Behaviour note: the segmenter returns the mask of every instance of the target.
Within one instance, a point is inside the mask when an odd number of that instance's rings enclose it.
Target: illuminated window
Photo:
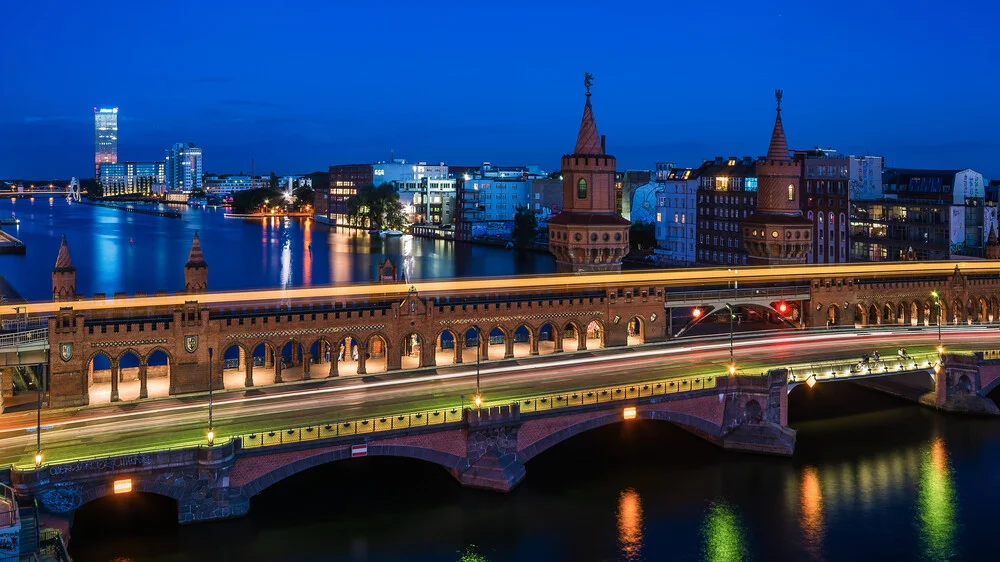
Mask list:
[[[657,212],[656,215],[656,220],[657,222],[661,222],[662,220],[662,216],[661,212]]]
[[[795,188],[794,184],[789,184],[788,187],[788,201],[794,201],[795,199]]]
[[[587,195],[587,185],[585,179],[581,178],[578,183],[578,199],[586,199]]]

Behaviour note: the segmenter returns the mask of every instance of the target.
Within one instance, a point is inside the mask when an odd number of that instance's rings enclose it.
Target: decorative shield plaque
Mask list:
[[[66,362],[70,361],[73,355],[73,343],[60,343],[60,349],[59,354],[62,361]]]
[[[198,346],[198,336],[185,336],[184,342],[184,346],[185,350],[189,353],[193,353],[197,350]]]

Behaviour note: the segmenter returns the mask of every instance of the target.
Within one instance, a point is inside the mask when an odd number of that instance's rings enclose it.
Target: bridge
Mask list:
[[[465,485],[507,491],[525,476],[525,463],[549,447],[590,428],[642,418],[671,422],[730,450],[787,455],[794,451],[794,432],[787,427],[788,395],[822,384],[852,381],[948,411],[997,414],[996,406],[984,396],[1000,383],[995,344],[1000,316],[1000,261],[746,267],[736,271],[701,269],[512,277],[498,289],[496,278],[397,283],[391,262],[384,265],[376,283],[274,291],[207,292],[208,268],[196,238],[185,271],[185,290],[171,293],[79,297],[75,290],[75,271],[65,242],[53,271],[53,301],[20,305],[27,318],[0,336],[0,380],[9,381],[14,368],[33,375],[46,406],[41,423],[32,409],[14,408],[0,417],[0,463],[11,464],[10,481],[20,493],[36,495],[50,513],[69,513],[87,501],[121,490],[156,492],[178,500],[179,520],[187,522],[245,514],[251,497],[282,478],[318,464],[365,455],[406,456],[440,464]],[[209,389],[215,394],[211,446],[206,440]],[[873,349],[882,349],[882,359],[861,361]],[[41,463],[34,463],[41,428]],[[15,402],[5,381],[3,398]]]

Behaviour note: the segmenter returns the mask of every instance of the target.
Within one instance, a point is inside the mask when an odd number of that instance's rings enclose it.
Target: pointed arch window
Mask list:
[[[788,187],[788,201],[794,201],[795,199],[795,188],[794,184],[789,184]]]
[[[587,184],[585,179],[582,178],[578,180],[577,193],[578,199],[586,199],[587,195]]]

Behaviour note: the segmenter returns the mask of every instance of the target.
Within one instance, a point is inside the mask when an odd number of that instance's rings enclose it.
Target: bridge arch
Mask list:
[[[621,412],[617,409],[602,412],[598,415],[572,423],[531,443],[527,443],[518,450],[516,457],[518,461],[525,463],[551,447],[587,431],[615,423],[624,423]],[[722,427],[714,423],[690,414],[660,410],[638,409],[637,419],[655,420],[668,422],[699,435],[705,436],[711,439],[720,436],[722,432]]]
[[[508,357],[508,348],[512,343],[507,329],[498,325],[490,329],[487,335],[487,341],[486,352],[483,357],[484,360],[496,360]]]
[[[558,351],[562,351],[562,346],[561,333],[557,327],[550,322],[544,322],[538,329],[538,343],[537,347],[538,353],[542,355],[554,353]]]
[[[877,304],[873,303],[867,307],[866,324],[878,325],[882,323],[881,311]]]
[[[603,321],[594,317],[588,324],[584,336],[587,343],[587,349],[593,349],[604,348],[606,345],[606,327]]]
[[[887,301],[883,306],[882,319],[884,324],[896,324],[897,322],[896,309],[895,305],[891,301]]]
[[[955,300],[952,305],[953,309],[952,311],[953,315],[951,318],[951,322],[948,322],[956,325],[964,322],[965,314],[964,315],[965,309],[961,300]]]
[[[868,311],[863,303],[857,303],[854,308],[854,323],[856,328],[862,327],[868,324]]]
[[[117,373],[117,359],[107,352],[102,350],[98,350],[91,353],[86,362],[87,368],[87,385],[89,404],[107,404],[111,402],[111,393],[112,387],[111,383],[112,373]]]
[[[351,447],[348,446],[334,450],[324,450],[303,458],[298,458],[286,464],[275,466],[268,473],[258,475],[241,486],[246,497],[252,497],[260,493],[273,484],[308,469],[330,463],[352,458]],[[386,444],[368,443],[366,457],[383,456],[409,458],[424,461],[439,465],[456,475],[466,467],[466,458],[435,449],[401,444]]]
[[[110,480],[106,483],[90,482],[86,485],[75,487],[69,486],[49,488],[38,495],[38,501],[49,511],[53,513],[70,513],[90,503],[105,497],[114,495],[113,484]],[[165,482],[135,477],[131,475],[132,493],[144,493],[156,495],[172,499],[179,505],[183,502],[187,487],[173,485],[173,481]]]
[[[389,370],[390,365],[389,360],[390,341],[387,335],[382,332],[375,332],[368,336],[364,344],[364,360],[363,364],[364,368],[364,373],[359,369],[359,374],[383,372]]]
[[[163,346],[157,346],[152,349],[141,359],[139,375],[140,391],[139,398],[162,397],[169,395],[171,372],[175,364],[173,354]]]
[[[563,342],[563,349],[568,352],[586,349],[585,333],[582,329],[579,323],[574,320],[567,321],[560,331]]]
[[[140,380],[140,373],[143,369],[144,356],[136,349],[130,347],[121,351],[115,359],[112,370],[112,377],[117,373],[117,385],[111,385],[114,392],[116,386],[120,400],[127,401],[135,400],[141,397]]]
[[[309,347],[311,359],[317,367],[317,372],[310,375],[315,378],[317,375],[331,377],[338,376],[334,366],[334,355],[336,347],[332,340],[328,336],[324,335],[318,337]],[[321,366],[329,365],[325,367]]]
[[[305,366],[309,351],[300,341],[294,338],[288,338],[275,347],[278,351],[279,365],[281,372],[281,376],[283,381],[301,380],[305,378],[306,366]]]
[[[828,327],[832,326],[836,326],[840,325],[842,318],[842,314],[840,306],[836,304],[832,304],[827,307],[826,318]]]
[[[515,358],[529,356],[538,354],[538,338],[532,326],[528,324],[520,324],[514,330],[512,335],[513,343],[513,355]]]
[[[435,351],[434,364],[438,366],[454,364],[461,361],[461,354],[463,346],[459,345],[459,337],[453,330],[445,328],[440,331],[435,337]]]

